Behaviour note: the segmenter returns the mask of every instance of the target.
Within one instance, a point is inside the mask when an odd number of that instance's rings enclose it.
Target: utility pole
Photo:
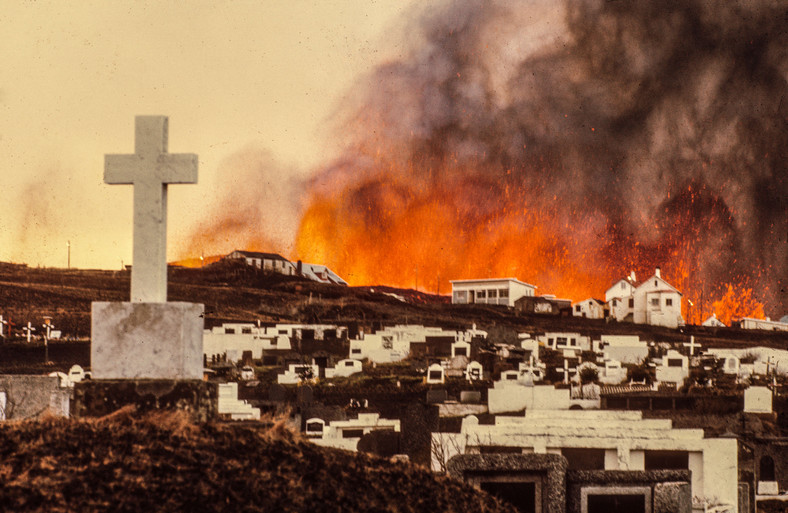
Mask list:
[[[71,245],[70,241],[71,240],[67,241],[67,269],[70,269],[70,253]]]

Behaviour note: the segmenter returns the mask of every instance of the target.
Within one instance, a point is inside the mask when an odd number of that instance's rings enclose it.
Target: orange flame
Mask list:
[[[731,284],[727,284],[725,294],[718,300],[713,302],[713,309],[719,320],[728,325],[734,320],[744,317],[756,318],[761,319],[765,318],[764,309],[764,305],[754,298],[752,289],[748,288],[740,288]]]

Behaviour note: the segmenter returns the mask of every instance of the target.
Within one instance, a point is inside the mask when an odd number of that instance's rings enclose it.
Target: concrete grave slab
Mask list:
[[[92,325],[91,366],[94,379],[202,379],[203,373],[202,341],[204,305],[181,302],[159,303],[94,302],[92,306]]]

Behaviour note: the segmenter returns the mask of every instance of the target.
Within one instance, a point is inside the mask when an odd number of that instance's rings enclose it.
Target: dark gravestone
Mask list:
[[[388,458],[400,453],[400,433],[392,430],[375,430],[362,436],[357,446],[358,451],[376,455]]]
[[[446,389],[442,389],[427,390],[426,401],[427,404],[433,404],[444,403],[448,398],[448,393]]]
[[[525,513],[536,513],[536,483],[532,482],[481,482],[481,489],[495,496],[501,500],[514,506],[518,512]]]
[[[466,404],[476,404],[481,403],[481,391],[461,391],[460,396],[460,402]]]
[[[309,405],[313,403],[313,389],[309,386],[299,386],[297,390],[297,400],[300,405]]]
[[[645,496],[638,494],[626,494],[622,495],[608,494],[599,494],[601,495],[588,494],[587,513],[646,513],[645,502]]]
[[[268,390],[268,396],[270,401],[279,402],[285,402],[287,394],[285,387],[279,384],[272,384]]]

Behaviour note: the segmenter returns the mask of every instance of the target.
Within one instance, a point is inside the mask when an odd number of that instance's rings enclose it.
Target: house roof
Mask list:
[[[574,304],[586,303],[584,302],[591,301],[595,302],[599,305],[605,305],[605,302],[599,299],[593,298],[589,298],[585,299]]]
[[[529,287],[536,289],[537,286],[523,282],[513,277],[503,278],[479,279],[450,280],[451,285],[452,284],[470,285],[476,283],[496,283],[513,282]]]
[[[272,253],[256,252],[243,250],[236,250],[229,254],[238,253],[245,257],[250,258],[257,258],[271,260],[290,261],[282,256],[278,254]]]
[[[301,262],[301,271],[302,275],[313,280],[321,283],[345,285],[349,284],[343,279],[327,267],[323,265],[305,263]]]
[[[653,280],[658,280],[664,285],[669,288],[668,290],[660,288],[653,290],[653,292],[675,292],[682,296],[682,294],[680,291],[671,285],[661,277],[654,274],[649,279],[642,282],[637,288],[649,284]]]

